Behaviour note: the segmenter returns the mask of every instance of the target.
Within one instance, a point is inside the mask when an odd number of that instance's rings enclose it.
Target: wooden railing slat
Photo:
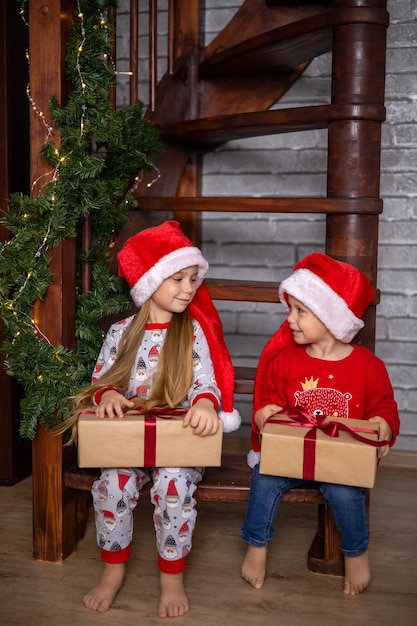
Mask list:
[[[381,214],[383,209],[383,200],[374,198],[313,198],[291,197],[286,198],[268,197],[257,198],[249,197],[196,197],[136,196],[138,203],[138,211],[146,210],[151,211],[196,212],[217,212],[268,213],[283,213],[296,214],[300,213],[317,214],[331,214],[335,213],[348,214]]]

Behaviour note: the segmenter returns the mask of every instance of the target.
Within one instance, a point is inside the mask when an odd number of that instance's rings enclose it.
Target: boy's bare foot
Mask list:
[[[172,574],[160,571],[160,601],[158,611],[158,617],[163,618],[181,616],[188,612],[189,608],[188,598],[185,593],[183,582],[183,572]]]
[[[243,562],[241,572],[244,579],[251,584],[254,589],[261,589],[264,583],[266,572],[266,567],[267,547],[257,547],[249,545]]]
[[[125,563],[117,564],[105,563],[104,570],[101,578],[97,584],[87,593],[83,599],[85,606],[89,609],[99,612],[105,612],[110,608],[118,592],[123,585],[125,572]]]
[[[367,550],[365,553],[357,557],[345,557],[345,569],[344,592],[347,595],[356,595],[365,590],[369,583],[371,578],[369,559],[369,553]]]

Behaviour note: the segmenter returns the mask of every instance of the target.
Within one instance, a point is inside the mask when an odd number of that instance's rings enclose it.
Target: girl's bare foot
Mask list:
[[[160,588],[161,592],[160,597],[160,601],[158,611],[158,617],[162,618],[169,617],[174,617],[181,616],[188,612],[189,608],[188,598],[185,593],[183,582],[183,572],[172,574],[160,571]]]
[[[118,592],[123,584],[125,572],[125,563],[117,564],[105,563],[104,570],[101,578],[97,584],[87,593],[83,599],[85,606],[90,609],[99,612],[105,612],[110,608]]]
[[[242,565],[242,577],[256,589],[261,589],[264,583],[266,572],[266,567],[267,547],[257,547],[249,545]]]
[[[370,572],[369,555],[368,550],[365,553],[357,557],[345,557],[345,570],[344,593],[347,595],[356,595],[365,590],[369,583],[371,576]]]

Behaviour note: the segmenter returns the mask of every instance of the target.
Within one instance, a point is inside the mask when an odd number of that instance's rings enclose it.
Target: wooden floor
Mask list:
[[[245,511],[244,504],[200,503],[193,550],[188,559],[186,582],[191,608],[188,615],[171,620],[177,625],[221,626],[369,626],[415,626],[417,622],[417,454],[394,452],[380,466],[376,485],[371,494],[371,563],[373,578],[367,591],[357,597],[345,597],[342,592],[342,579],[316,575],[307,570],[305,557],[316,527],[315,506],[283,504],[279,515],[278,531],[269,551],[268,577],[262,590],[256,592],[240,578],[240,564],[244,550],[239,531]],[[96,614],[84,608],[80,598],[101,573],[101,563],[95,543],[92,516],[84,539],[79,545],[78,551],[62,564],[38,562],[32,559],[31,478],[11,487],[0,487],[0,624],[26,626],[57,624],[64,626],[110,625],[115,626],[149,626],[163,622],[156,615],[158,596],[158,572],[156,564],[150,504],[145,497],[135,513],[136,529],[134,547],[126,583],[111,610],[105,614]]]

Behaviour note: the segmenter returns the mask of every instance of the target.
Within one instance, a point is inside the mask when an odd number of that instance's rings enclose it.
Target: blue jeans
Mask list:
[[[304,480],[259,474],[259,464],[254,467],[251,479],[249,501],[246,516],[241,529],[241,535],[243,540],[252,546],[263,547],[268,545],[274,533],[274,523],[283,494],[292,488],[307,484]],[[319,482],[315,484],[329,503],[341,535],[341,549],[344,556],[355,557],[367,552],[369,535],[366,510],[366,492],[364,488]]]

